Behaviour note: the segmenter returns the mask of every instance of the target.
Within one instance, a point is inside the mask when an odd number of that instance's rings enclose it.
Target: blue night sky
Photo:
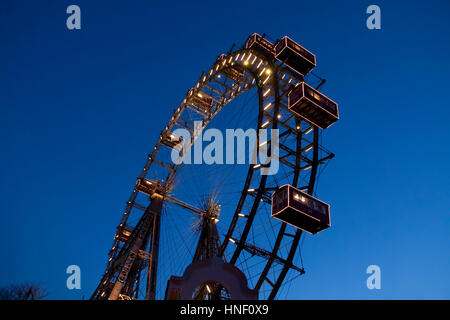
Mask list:
[[[332,205],[332,227],[319,235],[305,237],[302,249],[306,275],[296,280],[281,298],[298,299],[450,299],[449,252],[450,204],[449,137],[450,103],[448,99],[450,67],[450,3],[446,1],[219,1],[57,1],[33,1],[7,0],[0,3],[0,138],[2,149],[0,160],[0,211],[1,217],[0,286],[27,281],[42,283],[49,292],[49,299],[78,299],[90,296],[104,271],[109,250],[126,201],[149,151],[186,92],[213,63],[218,55],[229,50],[233,42],[240,46],[253,32],[266,33],[273,39],[288,35],[317,55],[316,73],[328,80],[322,91],[340,104],[340,120],[323,134],[323,145],[337,155],[321,175],[317,194]],[[82,273],[82,289],[69,291],[66,287],[66,267],[73,264],[79,265]],[[72,4],[80,5],[82,14],[82,30],[66,29],[66,7]],[[366,29],[366,8],[373,3],[381,7],[382,30]],[[381,267],[381,290],[368,290],[366,268],[373,264]]]

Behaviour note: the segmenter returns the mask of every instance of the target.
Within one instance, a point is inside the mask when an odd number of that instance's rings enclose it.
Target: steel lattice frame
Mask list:
[[[280,137],[293,136],[291,143],[280,143],[279,163],[292,173],[291,184],[310,194],[313,192],[319,165],[334,156],[319,146],[319,129],[305,121],[300,120],[289,111],[287,95],[296,83],[303,81],[303,77],[277,61],[271,56],[255,50],[244,48],[219,57],[209,71],[202,74],[197,84],[189,91],[181,104],[174,112],[168,124],[162,132],[139,177],[162,181],[167,189],[171,190],[179,165],[158,158],[158,153],[164,148],[168,148],[163,143],[165,137],[178,127],[188,130],[192,136],[191,145],[195,142],[194,121],[202,121],[203,129],[223,107],[242,93],[253,88],[257,89],[259,111],[257,129],[272,127],[280,130]],[[141,272],[148,267],[151,255],[143,250],[147,242],[151,241],[151,233],[153,217],[150,203],[137,203],[136,198],[140,191],[135,187],[128,201],[119,227],[125,226],[132,210],[144,211],[140,220],[132,232],[131,239],[128,243],[122,243],[116,234],[110,253],[106,271],[91,298],[96,299],[107,298],[111,283],[119,281],[123,283],[122,297],[136,298],[141,282]],[[246,179],[230,225],[220,250],[220,256],[224,254],[232,239],[235,247],[229,262],[235,264],[243,250],[249,250],[246,241],[251,227],[261,202],[270,203],[271,192],[280,186],[267,184],[267,176],[262,176],[259,182],[259,187],[249,193],[249,188],[258,173],[254,165],[250,165]],[[265,255],[267,262],[257,281],[255,288],[259,290],[264,282],[268,283],[272,289],[267,299],[274,299],[290,268],[294,268],[293,261],[302,232],[299,228],[293,235],[286,232],[287,228],[286,224],[282,222],[270,252]],[[202,110],[190,102],[200,91],[212,97],[212,108],[208,111]],[[141,239],[139,250],[134,252],[134,258],[131,264],[124,267],[126,261],[119,259],[131,251],[135,239]],[[274,262],[280,263],[284,264],[275,281],[270,281],[267,275]],[[291,243],[287,256],[283,257],[279,251],[280,245],[287,237]],[[158,166],[165,174],[158,177],[148,176],[151,166]],[[240,234],[236,234],[236,224],[241,219],[246,219],[245,226]],[[241,213],[246,203],[251,209],[244,217]],[[123,269],[127,270],[125,279],[121,276]],[[306,185],[299,185],[299,181],[306,181]],[[278,114],[283,114],[282,121],[278,119]],[[243,73],[242,77],[238,76],[237,70]],[[320,158],[325,151],[326,155]]]

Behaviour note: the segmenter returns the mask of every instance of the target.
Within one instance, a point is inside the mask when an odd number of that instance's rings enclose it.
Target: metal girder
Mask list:
[[[164,199],[170,202],[180,206],[191,211],[196,213],[200,215],[202,215],[206,213],[206,211],[195,207],[187,203],[172,197],[168,196]]]
[[[273,261],[277,263],[282,265],[286,265],[290,268],[297,271],[301,274],[304,274],[305,272],[303,268],[300,268],[292,264],[293,263],[290,264],[284,259],[274,254],[273,251],[268,251],[251,244],[245,243],[244,246],[244,250],[245,250],[251,254],[254,255],[268,259],[269,258],[273,259]]]

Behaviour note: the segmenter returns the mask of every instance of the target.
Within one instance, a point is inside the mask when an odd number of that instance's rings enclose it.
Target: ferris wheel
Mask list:
[[[314,235],[330,226],[329,205],[315,197],[316,181],[322,170],[334,155],[320,144],[321,131],[334,123],[338,118],[337,104],[318,91],[325,81],[310,72],[316,65],[316,56],[288,37],[272,42],[263,36],[253,33],[242,47],[219,56],[208,71],[202,73],[197,83],[190,89],[163,129],[138,178],[116,231],[105,273],[90,299],[269,299],[282,298],[292,281],[305,273],[302,260],[300,243],[305,231]],[[256,130],[270,129],[278,131],[276,162],[277,170],[267,174],[272,163],[254,163],[243,161],[234,155],[227,161],[203,162],[195,159],[203,143],[212,141],[211,135],[202,134],[211,129],[224,133],[229,129]],[[255,140],[247,139],[247,147],[265,148],[269,155],[272,151],[273,136],[261,137],[257,134]],[[176,133],[181,131],[189,134],[182,136]]]

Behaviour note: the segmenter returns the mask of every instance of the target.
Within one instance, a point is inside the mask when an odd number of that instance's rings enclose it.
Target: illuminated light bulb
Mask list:
[[[269,123],[270,125],[270,121],[271,120],[267,121],[262,125],[262,128],[265,128]]]
[[[271,74],[271,70],[269,69],[267,69],[266,72],[267,75]]]
[[[295,200],[299,200],[300,198],[301,197],[297,194],[294,194],[294,198]]]
[[[237,215],[241,217],[246,217],[244,214],[240,213]]]
[[[248,65],[248,61],[244,61],[244,65],[248,66],[246,65]]]
[[[306,198],[305,197],[301,197],[301,201],[304,202],[306,202]]]
[[[297,130],[300,130],[300,126],[298,124],[296,127]]]
[[[264,107],[264,111],[265,111],[271,107],[272,103],[270,103]]]
[[[236,243],[236,241],[232,238],[229,239],[232,243]]]
[[[277,117],[279,119],[282,117],[281,114],[278,114]]]
[[[203,97],[201,93],[198,93],[197,95],[202,98]]]
[[[253,169],[257,169],[262,166],[260,165],[262,164],[257,164],[255,165],[254,165]]]
[[[211,290],[207,284],[206,286],[207,290],[210,295],[211,291]]]
[[[254,192],[256,190],[254,189],[248,189],[248,192]]]

